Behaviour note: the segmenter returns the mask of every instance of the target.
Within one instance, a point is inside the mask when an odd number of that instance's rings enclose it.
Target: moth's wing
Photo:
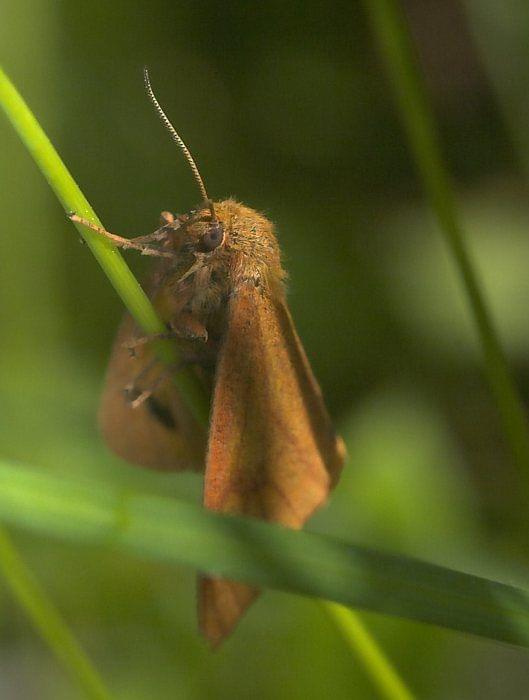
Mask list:
[[[216,648],[224,639],[230,635],[246,610],[260,593],[259,589],[235,581],[214,577],[198,576],[198,617],[200,630],[212,648]]]
[[[227,331],[218,357],[206,467],[204,501],[206,507],[219,512],[252,516],[299,529],[315,510],[326,501],[330,491],[337,481],[345,458],[343,441],[335,434],[320,391],[283,300],[276,301],[251,283],[245,283],[232,297],[229,303]],[[246,608],[257,594],[257,590],[244,584],[216,578],[202,577],[199,583],[199,622],[203,633],[214,646],[230,633]]]
[[[167,369],[161,362],[157,362],[148,343],[137,347],[134,358],[124,345],[138,334],[137,325],[128,313],[124,318],[118,331],[107,370],[105,384],[99,410],[98,422],[105,441],[114,452],[125,460],[147,467],[164,470],[203,469],[205,450],[205,432],[195,421],[183,403],[171,378],[167,377],[148,399],[136,408],[132,407],[124,391],[127,386],[134,384],[141,372],[145,370],[144,376],[138,382],[139,387],[147,389],[155,385],[157,377]]]

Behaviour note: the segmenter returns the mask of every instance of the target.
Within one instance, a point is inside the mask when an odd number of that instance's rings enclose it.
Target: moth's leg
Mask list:
[[[124,249],[134,249],[138,250],[144,255],[163,257],[174,259],[175,253],[168,250],[161,250],[148,244],[167,241],[168,231],[164,225],[151,234],[130,239],[114,234],[99,226],[79,216],[73,212],[69,212],[68,217],[72,222],[80,224],[98,233],[114,243],[115,245]]]
[[[136,337],[122,345],[132,353],[139,347],[154,341],[161,340],[181,339],[182,340],[198,340],[206,343],[208,339],[208,333],[206,327],[200,322],[189,312],[182,312],[172,320],[168,331],[161,333]]]
[[[174,330],[169,330],[165,332],[137,337],[125,342],[122,347],[128,349],[134,356],[134,352],[137,348],[152,342],[162,340],[171,340],[180,337],[179,333]]]
[[[150,234],[129,238],[122,237],[111,233],[84,218],[80,217],[74,212],[69,212],[68,217],[72,222],[79,223],[114,241],[122,242],[122,244],[163,241],[167,240],[169,228],[174,229],[175,216],[167,212],[162,212],[163,217],[161,221],[162,226]]]
[[[160,215],[160,222],[162,227],[165,226],[173,224],[178,219],[175,215],[168,211],[162,211]]]
[[[130,398],[131,395],[138,395],[138,390],[137,388],[138,384],[142,383],[151,372],[158,364],[159,362],[158,358],[155,357],[135,376],[133,380],[124,387],[123,391],[127,398]]]
[[[142,376],[146,374],[145,370],[142,370],[132,383],[125,387],[124,391],[127,398],[130,403],[131,408],[137,408],[153,395],[152,394],[170,378],[172,374],[180,370],[187,363],[179,362],[167,366],[146,389],[140,390],[138,384]],[[158,362],[154,360],[150,368]]]
[[[156,341],[177,339],[186,340],[199,340],[205,342],[208,340],[208,332],[204,325],[191,318],[184,323],[180,324],[175,328],[166,332],[136,337],[124,343],[123,347],[130,351],[133,357],[137,348]]]
[[[189,356],[179,361],[167,365],[149,385],[145,389],[141,389],[140,385],[149,373],[160,361],[156,358],[151,361],[148,366],[138,373],[134,380],[125,387],[123,392],[131,407],[136,409],[152,396],[174,374],[191,365],[200,365],[201,358],[194,356]]]
[[[170,324],[173,331],[179,338],[186,340],[199,340],[205,343],[208,339],[208,332],[204,324],[197,320],[195,316],[189,312],[181,312],[171,320]]]
[[[174,235],[176,231],[178,231],[186,220],[186,216],[176,216],[170,212],[164,210],[160,215],[160,227],[152,233],[143,236],[139,236],[127,240],[132,240],[139,243],[143,242],[147,243],[152,242],[166,242],[169,238],[170,234]]]
[[[160,222],[162,226],[166,225],[170,225],[178,228],[183,225],[188,225],[193,222],[193,217],[188,214],[184,214],[174,215],[173,213],[166,211],[162,211],[160,215]]]

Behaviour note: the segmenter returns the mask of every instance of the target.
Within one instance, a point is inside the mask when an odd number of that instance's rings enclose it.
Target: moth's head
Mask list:
[[[262,257],[267,249],[269,255],[280,256],[272,224],[266,217],[254,210],[232,199],[213,202],[207,202],[196,211],[189,213],[184,224],[183,247],[188,252],[204,254],[204,257],[245,253]]]
[[[183,224],[184,232],[182,243],[184,250],[196,254],[198,253],[207,255],[217,253],[225,247],[226,239],[226,230],[227,230],[225,217],[219,217],[216,210],[215,205],[211,202],[207,202],[204,206],[190,213]]]

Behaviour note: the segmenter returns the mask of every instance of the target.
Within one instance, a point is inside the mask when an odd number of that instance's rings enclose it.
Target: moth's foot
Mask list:
[[[136,357],[136,349],[149,343],[160,340],[169,340],[180,336],[176,331],[172,330],[162,333],[149,335],[137,337],[123,343],[122,347],[128,350],[132,357]]]

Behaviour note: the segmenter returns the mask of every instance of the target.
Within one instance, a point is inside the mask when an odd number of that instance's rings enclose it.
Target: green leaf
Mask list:
[[[258,585],[326,599],[352,606],[432,624],[522,646],[529,646],[529,594],[522,589],[413,559],[370,550],[326,536],[289,530],[255,520],[224,516],[206,511],[196,506],[156,496],[123,492],[115,485],[83,483],[0,461],[0,519],[39,533],[86,543],[103,543],[153,559],[187,565],[205,572]]]

